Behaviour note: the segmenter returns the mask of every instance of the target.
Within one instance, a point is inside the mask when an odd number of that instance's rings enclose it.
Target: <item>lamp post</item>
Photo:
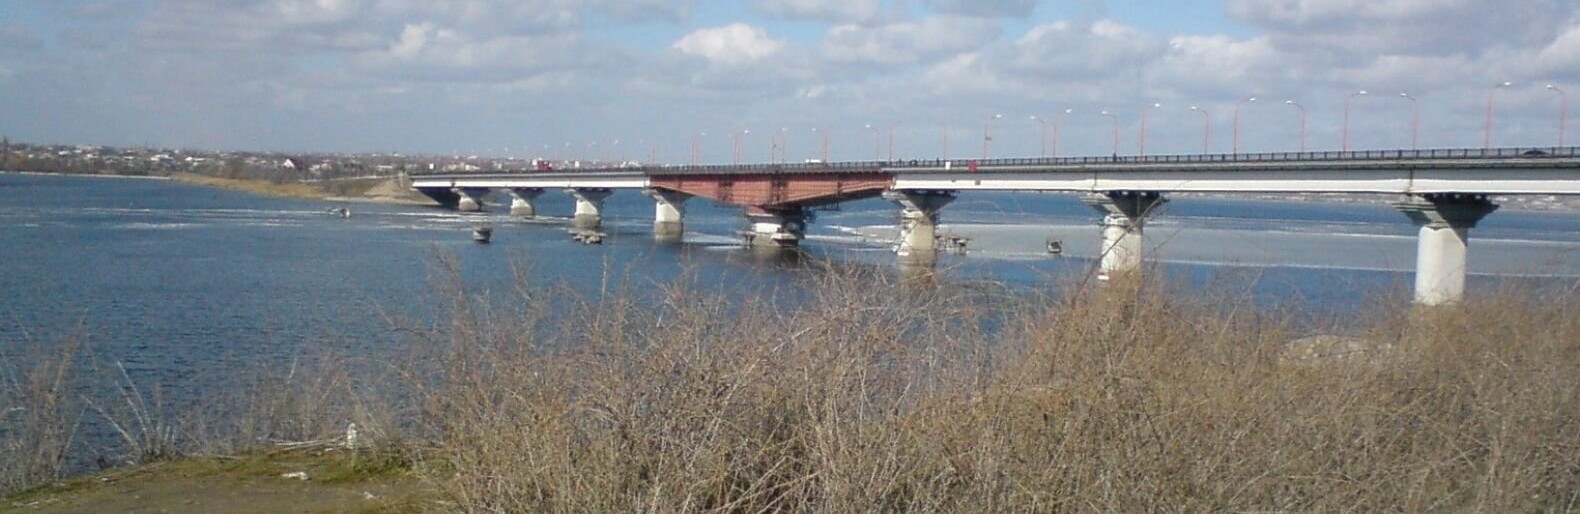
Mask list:
[[[1563,147],[1565,144],[1565,138],[1567,111],[1567,96],[1564,90],[1552,84],[1547,84],[1546,89],[1556,92],[1560,95],[1560,111],[1558,131],[1558,147]]]
[[[1307,110],[1303,105],[1295,100],[1285,100],[1285,104],[1292,106],[1298,109],[1300,113],[1300,127],[1299,131],[1300,137],[1300,151],[1303,153],[1307,151],[1306,137],[1307,127]]]
[[[873,132],[874,142],[874,161],[881,161],[881,130],[869,123],[865,125],[865,128]]]
[[[1420,111],[1418,102],[1414,97],[1402,91],[1399,96],[1411,102],[1412,106],[1412,130],[1411,134],[1412,150],[1418,150],[1418,144]]]
[[[1191,110],[1201,113],[1204,121],[1203,140],[1203,148],[1202,153],[1205,155],[1210,153],[1210,142],[1211,128],[1210,113],[1206,110],[1197,106],[1190,106]]]
[[[1073,109],[1067,108],[1055,115],[1054,122],[1053,131],[1051,152],[1050,156],[1056,158],[1058,153],[1058,146],[1062,121],[1065,115],[1072,113]]]
[[[1047,157],[1048,143],[1048,129],[1046,121],[1039,117],[1032,114],[1029,119],[1039,124],[1040,128],[1040,157]]]
[[[740,165],[741,157],[741,148],[740,141],[741,137],[750,133],[750,129],[743,129],[732,134],[733,158],[733,164]]]
[[[1242,106],[1248,103],[1252,103],[1257,101],[1257,97],[1250,97],[1236,104],[1233,114],[1232,139],[1232,154],[1238,154],[1239,148],[1238,144],[1239,128],[1239,113]]]
[[[984,127],[984,131],[982,155],[982,159],[985,160],[989,157],[989,146],[992,139],[991,132],[992,122],[1002,118],[1003,114],[994,114],[986,120]]]
[[[1503,82],[1490,88],[1487,95],[1485,120],[1484,123],[1484,149],[1490,149],[1491,143],[1493,120],[1493,101],[1495,92],[1500,89],[1512,86],[1512,82]]]
[[[691,164],[694,166],[699,164],[699,142],[700,138],[706,136],[706,132],[698,132],[692,137],[691,152]]]
[[[1144,157],[1146,153],[1147,122],[1149,113],[1151,109],[1161,107],[1161,103],[1154,103],[1150,105],[1143,107],[1141,118],[1139,141],[1139,148],[1138,153],[1140,157]]]
[[[937,123],[941,131],[942,141],[941,160],[948,161],[949,134],[948,126],[944,123]]]
[[[1119,141],[1117,116],[1104,109],[1099,115],[1107,117],[1111,120],[1112,126],[1112,138],[1113,142],[1112,149],[1112,155],[1117,158],[1117,153]]]
[[[827,130],[816,128],[811,128],[812,131],[819,134],[821,139],[820,144],[820,158],[821,162],[826,163],[828,162],[829,145],[829,139]]]
[[[771,153],[770,160],[776,162],[783,162],[787,160],[788,128],[782,127],[771,137],[770,147]]]
[[[1368,94],[1364,89],[1355,93],[1350,94],[1346,99],[1344,113],[1342,133],[1341,151],[1349,151],[1349,124],[1352,100],[1358,96],[1364,96]]]

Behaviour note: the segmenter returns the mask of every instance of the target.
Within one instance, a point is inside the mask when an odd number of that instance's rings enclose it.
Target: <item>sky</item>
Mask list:
[[[818,158],[826,135],[831,160],[888,158],[911,159],[982,157],[1023,156],[1141,154],[1164,154],[1299,151],[1340,149],[1433,148],[1476,148],[1485,144],[1490,99],[1493,146],[1558,145],[1564,94],[1580,94],[1580,0],[5,0],[0,0],[0,135],[26,142],[293,152],[370,152],[689,161],[694,142],[703,162],[731,162],[738,144],[743,161],[794,160]]]

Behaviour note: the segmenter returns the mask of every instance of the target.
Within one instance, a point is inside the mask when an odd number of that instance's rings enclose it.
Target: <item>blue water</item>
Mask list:
[[[835,261],[897,271],[891,244],[896,208],[881,200],[857,201],[817,215],[802,259],[775,258],[740,248],[732,234],[743,225],[736,209],[697,199],[687,203],[687,241],[681,245],[658,244],[650,237],[651,200],[634,192],[619,192],[606,204],[608,244],[590,247],[569,240],[562,217],[573,210],[569,196],[546,194],[538,208],[552,219],[520,222],[498,212],[471,216],[423,206],[351,204],[352,218],[326,215],[324,209],[348,204],[271,197],[163,181],[0,174],[0,350],[15,351],[24,340],[45,341],[70,333],[86,335],[96,353],[173,384],[201,370],[223,370],[294,355],[309,346],[325,345],[362,354],[394,351],[384,313],[434,319],[430,277],[436,251],[454,252],[472,289],[509,291],[513,265],[523,264],[542,283],[560,282],[590,294],[619,281],[662,282],[690,270],[705,284],[742,291],[791,286],[818,273],[808,262]],[[1266,303],[1290,302],[1343,312],[1378,294],[1407,291],[1414,262],[1414,226],[1387,205],[1178,198],[1148,227],[1146,240],[1162,263],[1158,271],[1184,286],[1232,283]],[[943,212],[943,232],[972,238],[969,253],[941,257],[945,285],[987,279],[1030,291],[1090,275],[1098,242],[1097,215],[1072,195],[967,193]],[[1580,214],[1500,211],[1473,232],[1471,294],[1505,280],[1571,281],[1580,276]],[[495,226],[494,245],[471,243],[469,227],[482,220]],[[1041,251],[1048,238],[1066,242],[1066,256],[1054,258]]]

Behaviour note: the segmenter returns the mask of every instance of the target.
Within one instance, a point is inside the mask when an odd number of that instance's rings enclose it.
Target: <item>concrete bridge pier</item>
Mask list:
[[[654,199],[656,203],[655,211],[654,234],[657,239],[664,242],[678,242],[682,239],[684,232],[684,202],[693,196],[688,194],[662,189],[649,188],[644,190],[644,194]]]
[[[600,188],[567,188],[566,192],[575,198],[576,204],[573,220],[573,228],[587,230],[595,230],[600,228],[602,219],[601,212],[604,200],[612,194],[612,190]]]
[[[953,191],[892,191],[883,192],[884,198],[902,207],[899,242],[896,252],[900,257],[915,257],[929,260],[936,255],[936,230],[939,219],[939,211],[957,197]]]
[[[799,207],[764,209],[756,207],[748,207],[746,214],[750,227],[741,233],[747,245],[764,248],[796,248],[805,236],[807,215],[805,210]]]
[[[1433,306],[1453,304],[1463,300],[1464,295],[1469,232],[1481,219],[1499,207],[1487,199],[1486,195],[1472,194],[1427,194],[1410,197],[1393,205],[1420,227],[1415,286],[1415,304]]]
[[[1118,275],[1127,275],[1139,272],[1141,268],[1143,247],[1142,238],[1145,221],[1167,200],[1158,193],[1149,191],[1113,191],[1086,195],[1082,201],[1104,215],[1102,226],[1103,240],[1098,279],[1106,281]]]
[[[512,215],[527,218],[532,218],[536,216],[535,199],[544,192],[542,188],[510,188],[509,191],[512,197],[511,207],[510,211]]]
[[[451,190],[458,195],[457,209],[462,212],[482,212],[485,206],[484,198],[492,191],[488,188],[457,187]]]

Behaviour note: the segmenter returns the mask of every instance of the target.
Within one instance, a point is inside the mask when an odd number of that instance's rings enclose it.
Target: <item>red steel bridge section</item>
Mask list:
[[[793,210],[879,196],[885,190],[893,186],[894,174],[874,171],[852,173],[719,174],[656,175],[650,179],[649,187],[711,199],[720,202],[745,206],[750,211],[760,212]]]

